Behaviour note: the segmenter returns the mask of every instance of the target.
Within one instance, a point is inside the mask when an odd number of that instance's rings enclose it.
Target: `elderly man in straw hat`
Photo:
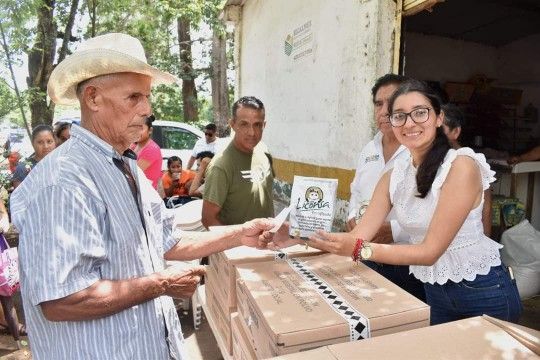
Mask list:
[[[182,233],[179,239],[172,236],[172,218],[164,209],[163,203],[127,149],[140,135],[145,118],[151,114],[150,93],[152,84],[173,83],[175,78],[148,65],[140,41],[125,34],[108,34],[85,41],[76,52],[58,65],[50,76],[47,93],[56,104],[79,102],[81,110],[81,126],[73,127],[71,138],[40,162],[13,194],[11,204],[13,220],[20,232],[20,260],[22,295],[34,359],[184,359],[181,328],[171,297],[189,297],[205,270],[201,267],[187,271],[165,266],[165,260],[178,260],[198,258],[239,245],[262,246],[273,236],[267,231],[273,226],[272,221],[259,219],[229,229],[222,233],[191,234]]]

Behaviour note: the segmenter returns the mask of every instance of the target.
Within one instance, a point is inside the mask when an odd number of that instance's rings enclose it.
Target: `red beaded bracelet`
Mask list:
[[[360,238],[359,237],[356,241],[356,243],[353,251],[351,256],[353,261],[356,262],[358,261],[360,249],[361,249],[363,244],[364,240]]]

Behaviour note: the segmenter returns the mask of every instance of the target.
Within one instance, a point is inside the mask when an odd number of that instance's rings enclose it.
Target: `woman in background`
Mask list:
[[[443,125],[444,132],[447,137],[452,148],[457,149],[462,148],[459,140],[461,136],[463,126],[465,122],[465,116],[459,107],[450,103],[441,106],[444,114]],[[492,217],[492,196],[491,189],[489,188],[484,191],[484,203],[482,213],[482,220],[484,233],[487,237],[491,235]]]
[[[152,114],[145,121],[140,139],[130,148],[137,154],[137,164],[143,171],[147,178],[151,181],[154,188],[157,190],[158,182],[162,175],[161,166],[162,168],[162,154],[159,145],[151,139],[153,129],[152,124],[155,118]]]
[[[34,154],[25,161],[19,162],[12,176],[12,183],[14,189],[25,179],[28,174],[37,163],[56,148],[56,143],[53,132],[53,128],[51,126],[42,124],[35,127],[32,132],[31,136],[31,140],[34,151]]]

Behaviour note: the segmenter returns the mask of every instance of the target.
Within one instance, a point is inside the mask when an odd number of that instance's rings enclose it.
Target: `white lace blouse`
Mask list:
[[[478,165],[481,173],[482,187],[485,191],[494,180],[494,173],[489,167],[483,154],[475,153],[471,148],[461,148],[457,150],[449,150],[435,177],[432,187],[424,199],[417,197],[416,169],[413,165],[411,159],[396,162],[391,175],[390,186],[390,198],[396,213],[397,220],[402,228],[411,236],[411,243],[417,244],[422,242],[432,219],[439,197],[441,188],[448,174],[454,159],[459,155],[465,155],[474,159]],[[410,272],[422,282],[443,284],[450,280],[457,283],[463,280],[474,280],[477,274],[486,275],[492,266],[501,265],[499,250],[502,246],[483,234],[482,211],[484,198],[476,208],[471,210],[465,221],[446,251],[442,255],[433,266],[410,265]]]

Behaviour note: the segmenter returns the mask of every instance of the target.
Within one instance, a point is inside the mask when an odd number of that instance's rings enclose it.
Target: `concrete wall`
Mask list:
[[[370,89],[376,76],[389,70],[391,57],[391,38],[383,39],[376,29],[380,20],[392,25],[393,11],[381,20],[381,6],[393,1],[307,0],[274,0],[270,1],[248,0],[242,8],[239,95],[254,95],[261,98],[267,109],[267,126],[264,136],[264,140],[276,158],[287,159],[310,164],[348,169],[353,168],[358,151],[372,137]],[[288,56],[285,50],[285,42],[288,36],[292,36],[294,49]]]
[[[289,201],[292,177],[298,175],[337,178],[339,182],[336,228],[341,226],[345,218],[349,189],[359,151],[374,135],[373,112],[370,90],[376,78],[391,71],[395,4],[393,0],[364,0],[360,1],[342,0],[247,0],[243,5],[235,36],[236,46],[237,78],[236,97],[247,95],[257,96],[265,103],[267,124],[263,138],[275,159],[277,176],[276,187],[277,197],[285,202]]]

